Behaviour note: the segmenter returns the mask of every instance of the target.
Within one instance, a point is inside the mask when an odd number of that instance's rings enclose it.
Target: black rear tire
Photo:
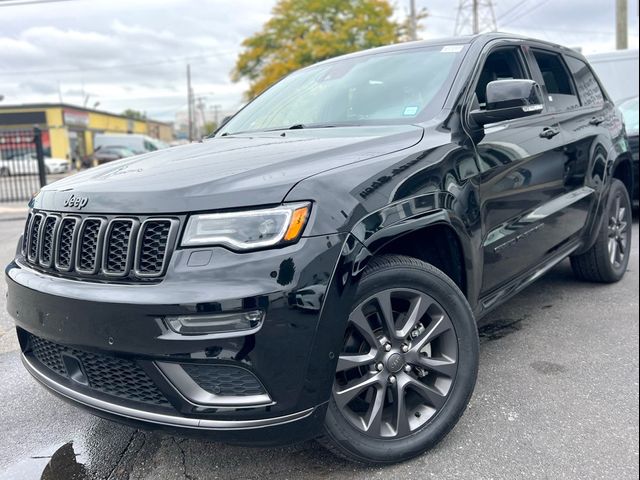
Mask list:
[[[613,179],[609,194],[603,215],[602,224],[595,244],[585,253],[571,257],[571,263],[574,273],[578,279],[586,281],[604,283],[613,283],[619,281],[625,274],[629,261],[632,238],[632,208],[629,193],[623,183],[617,179]]]
[[[464,295],[450,278],[433,266],[414,258],[397,255],[385,255],[372,259],[360,281],[349,322],[374,304],[380,308],[364,320],[369,329],[370,351],[358,350],[356,354],[348,353],[349,327],[345,336],[345,343],[338,362],[338,370],[324,425],[324,432],[319,441],[338,456],[363,464],[392,464],[420,455],[440,442],[456,424],[466,408],[476,383],[479,351],[477,328],[473,313]],[[346,404],[340,396],[355,382],[376,377],[383,379]],[[375,347],[377,357],[365,367],[350,367],[342,372],[348,360],[372,356]],[[355,371],[363,374],[350,383],[342,384],[340,375]],[[360,409],[366,412],[361,419],[351,409],[351,405],[365,402],[368,397],[371,402]],[[377,302],[387,294],[391,324],[384,322],[384,300],[373,304],[367,302]],[[372,427],[375,405],[381,410],[375,431]],[[431,403],[434,381],[438,380],[438,397]],[[443,358],[449,370],[440,370]],[[430,386],[419,395],[415,392],[423,389],[423,383]],[[398,357],[404,358],[402,364],[394,364]],[[445,393],[440,391],[440,385],[447,385]],[[406,414],[407,420],[399,419],[401,412]],[[376,317],[382,327],[376,330]],[[401,314],[403,305],[410,306]],[[373,348],[376,339],[381,341]],[[383,335],[382,340],[374,335]]]

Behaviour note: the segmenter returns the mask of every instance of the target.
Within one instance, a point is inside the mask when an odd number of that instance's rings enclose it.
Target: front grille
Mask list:
[[[98,260],[103,222],[101,219],[93,218],[87,218],[81,225],[78,242],[78,250],[76,264],[76,268],[78,272],[92,274],[96,273],[98,265]]]
[[[165,260],[166,245],[171,225],[169,221],[147,221],[142,225],[141,243],[137,265],[137,270],[139,274],[146,275],[153,275],[154,272],[161,271]]]
[[[105,272],[115,275],[122,275],[126,274],[130,266],[131,252],[134,247],[133,242],[136,238],[132,234],[135,223],[131,220],[114,220],[110,226],[107,235],[106,247],[104,261],[104,268]]]
[[[222,396],[252,396],[265,394],[266,392],[259,380],[250,372],[242,368],[232,366],[220,365],[182,364],[182,367],[189,376],[203,389],[211,393]]]
[[[62,357],[63,354],[73,356],[80,362],[88,380],[88,387],[96,391],[129,401],[159,406],[170,406],[169,402],[159,389],[141,368],[134,362],[116,357],[88,352],[65,346],[31,335],[30,340],[30,346],[34,357],[43,365],[57,374],[70,379]]]
[[[52,264],[55,235],[55,231],[59,220],[58,216],[51,215],[45,218],[42,230],[42,240],[40,243],[40,263],[45,266],[51,266]]]
[[[23,243],[23,251],[28,263],[57,275],[82,278],[93,277],[98,280],[147,281],[160,279],[164,274],[178,233],[179,219],[175,218],[134,217],[130,218],[116,217],[70,215],[42,212],[35,212],[28,216]]]

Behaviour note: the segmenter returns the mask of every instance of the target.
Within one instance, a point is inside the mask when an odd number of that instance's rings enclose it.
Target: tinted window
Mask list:
[[[155,145],[150,142],[146,140],[144,140],[144,148],[148,151],[154,151],[158,149]]]
[[[570,71],[573,76],[581,104],[586,106],[601,105],[604,103],[604,95],[599,84],[588,65],[584,62],[574,57],[567,56],[566,61]]]
[[[557,110],[561,111],[574,109],[580,106],[578,98],[575,92],[567,69],[560,55],[554,53],[532,49],[533,54],[540,70],[545,87],[549,96],[549,102]]]
[[[524,79],[529,78],[525,73],[517,48],[507,48],[492,52],[487,58],[480,74],[476,88],[476,94],[482,108],[486,102],[486,87],[491,81],[509,79]]]

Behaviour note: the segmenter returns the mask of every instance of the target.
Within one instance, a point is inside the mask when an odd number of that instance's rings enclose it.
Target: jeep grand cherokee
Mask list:
[[[477,321],[568,256],[579,279],[614,283],[624,275],[630,251],[632,169],[622,119],[584,58],[573,50],[540,41],[498,33],[460,39],[402,44],[331,59],[289,75],[246,106],[208,140],[113,162],[46,186],[35,197],[14,260],[8,267],[8,310],[15,319],[25,367],[46,389],[105,418],[184,432],[199,432],[213,439],[258,444],[281,443],[316,437],[338,454],[359,462],[392,463],[420,454],[439,442],[455,425],[472,395],[478,367]]]

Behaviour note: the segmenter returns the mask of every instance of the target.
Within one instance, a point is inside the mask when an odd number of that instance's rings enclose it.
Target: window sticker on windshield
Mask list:
[[[441,50],[441,52],[446,53],[457,53],[463,50],[463,45],[447,45],[449,46],[444,46]]]
[[[416,115],[418,111],[418,107],[416,106],[406,106],[403,112],[403,116],[414,116]]]

